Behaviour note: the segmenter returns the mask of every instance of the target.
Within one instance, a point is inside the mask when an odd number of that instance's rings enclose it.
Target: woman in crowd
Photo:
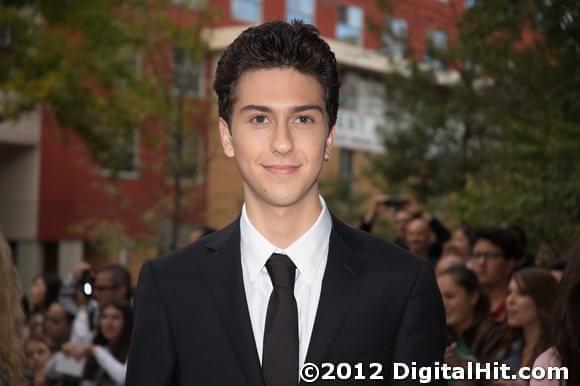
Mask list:
[[[462,257],[455,253],[445,253],[441,257],[436,264],[435,269],[435,274],[438,276],[453,267],[460,266],[464,266],[466,265],[465,261]]]
[[[30,291],[30,304],[33,312],[45,312],[51,304],[57,301],[61,285],[61,280],[55,274],[47,273],[39,274],[33,279]]]
[[[22,293],[19,278],[13,263],[11,252],[8,244],[0,232],[0,284],[2,288],[0,292],[0,386],[9,385],[19,385],[24,380],[23,376],[24,372],[24,359],[23,342],[21,334],[21,330],[24,322],[24,316],[21,304]]]
[[[453,366],[461,366],[465,360],[469,358],[475,360],[484,361],[491,360],[501,340],[501,331],[499,325],[492,321],[489,315],[489,301],[480,288],[476,275],[470,270],[463,266],[455,266],[445,271],[437,276],[437,281],[444,301],[446,317],[449,333],[449,345],[446,351],[446,361]]]
[[[506,302],[507,325],[520,332],[522,337],[520,354],[517,363],[512,360],[517,357],[513,356],[506,362],[514,369],[531,366],[538,355],[549,347],[550,337],[550,320],[553,308],[553,304],[557,294],[557,281],[546,269],[530,267],[515,272],[510,280]]]
[[[75,316],[66,310],[62,304],[58,302],[55,302],[50,305],[46,313],[44,323],[44,329],[45,333],[55,344],[58,350],[60,350],[63,344],[70,340],[73,320],[74,320]]]
[[[456,254],[460,255],[466,262],[471,255],[471,250],[472,248],[470,239],[473,235],[473,229],[469,228],[468,226],[463,224],[453,232],[450,242],[452,246],[456,248]]]
[[[92,344],[77,346],[67,344],[62,348],[68,354],[78,358],[86,357],[87,361],[81,386],[124,386],[126,370],[126,363],[128,352],[133,321],[131,308],[128,302],[120,301],[115,301],[104,306],[101,312],[97,334]]]
[[[33,334],[28,339],[26,346],[26,352],[28,376],[30,386],[48,386],[49,383],[44,373],[44,368],[47,363],[55,352],[55,348],[53,342],[45,335],[39,335]]]
[[[30,334],[43,334],[44,315],[52,303],[57,302],[61,285],[61,280],[55,274],[45,273],[36,276],[33,280],[30,289],[30,301],[31,313],[28,325],[30,330]]]
[[[568,379],[565,383],[566,386],[580,386],[580,268],[580,237],[567,255],[566,268],[563,274],[552,320],[552,338],[553,346],[541,354],[534,363],[534,367],[558,367],[565,366],[568,370]],[[530,380],[530,386],[557,386],[563,384],[558,380]]]

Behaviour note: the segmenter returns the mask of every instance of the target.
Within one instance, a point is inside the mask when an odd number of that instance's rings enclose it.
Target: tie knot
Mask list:
[[[296,267],[289,257],[285,255],[274,253],[270,257],[266,263],[266,267],[274,287],[281,287],[294,288],[295,278],[295,271]]]

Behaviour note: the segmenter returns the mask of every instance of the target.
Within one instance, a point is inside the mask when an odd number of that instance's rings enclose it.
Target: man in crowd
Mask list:
[[[431,256],[430,253],[431,237],[432,239],[431,231],[428,223],[425,219],[418,217],[411,220],[407,225],[405,239],[410,252],[418,256],[426,259],[435,264],[438,256]]]
[[[448,229],[434,216],[429,213],[424,211],[422,206],[413,196],[407,196],[403,197],[383,195],[376,195],[362,219],[359,229],[363,230],[370,233],[379,214],[385,212],[391,214],[392,220],[396,234],[393,242],[398,245],[409,250],[418,256],[429,259],[434,265],[442,253],[444,243],[450,239],[451,235]],[[387,209],[391,209],[394,211],[389,213]],[[414,225],[409,229],[411,222]]]
[[[95,278],[94,289],[94,297],[100,307],[115,300],[122,300],[129,301],[131,298],[131,276],[129,271],[124,267],[118,264],[111,264],[97,271]]]
[[[505,318],[505,302],[510,276],[517,264],[516,249],[512,237],[508,231],[498,228],[484,228],[477,232],[474,238],[472,256],[469,262],[470,266],[477,276],[480,284],[490,300],[491,306],[491,317],[497,321],[503,321]]]

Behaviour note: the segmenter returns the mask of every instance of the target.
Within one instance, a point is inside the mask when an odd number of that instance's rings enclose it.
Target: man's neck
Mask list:
[[[322,209],[317,190],[293,205],[285,207],[278,207],[270,205],[250,199],[246,199],[246,209],[248,217],[255,228],[269,241],[274,245],[280,248],[287,248],[312,226],[319,216]]]
[[[486,288],[485,291],[489,298],[491,305],[491,311],[495,310],[504,300],[506,296],[507,292],[507,285],[500,285],[490,288]]]

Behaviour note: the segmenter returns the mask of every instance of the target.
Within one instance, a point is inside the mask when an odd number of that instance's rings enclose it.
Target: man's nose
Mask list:
[[[284,155],[288,154],[292,152],[294,146],[293,141],[292,134],[290,129],[286,123],[283,122],[276,125],[272,137],[272,144],[271,142],[272,151],[280,155]]]

